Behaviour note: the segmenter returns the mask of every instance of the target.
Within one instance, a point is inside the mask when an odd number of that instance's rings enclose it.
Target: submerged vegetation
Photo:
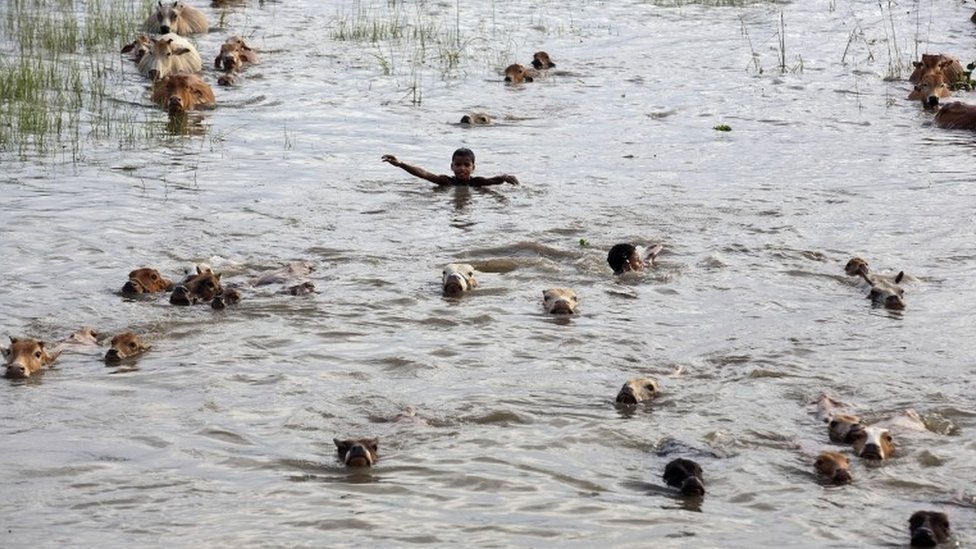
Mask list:
[[[80,3],[64,0],[9,0],[0,10],[0,149],[0,153],[15,153],[22,158],[33,152],[44,153],[63,151],[75,160],[80,153],[80,142],[88,135],[100,139],[112,137],[128,143],[134,140],[137,133],[132,106],[115,101],[107,93],[106,79],[122,70],[118,48],[140,25],[151,8],[152,0],[125,2],[117,0],[90,0]]]
[[[570,24],[549,21],[543,9],[518,21],[497,13],[495,2],[489,2],[490,9],[466,7],[461,1],[447,2],[420,1],[407,3],[400,0],[357,0],[337,11],[329,27],[329,37],[334,41],[356,43],[364,48],[367,57],[377,62],[384,75],[394,76],[404,93],[403,100],[418,106],[423,100],[422,83],[436,79],[445,80],[462,76],[468,68],[498,70],[518,60],[515,54],[524,45],[526,28],[550,37],[565,35],[579,36],[590,30],[602,33],[613,31],[603,26],[579,27],[570,13]]]
[[[459,0],[455,1],[453,17],[439,17],[427,9],[441,10],[442,5],[428,6],[422,1],[407,7],[402,1],[390,0],[379,6],[356,4],[351,10],[337,12],[329,37],[338,41],[362,43],[372,48],[370,55],[377,60],[384,74],[397,75],[399,67],[405,66],[408,81],[406,98],[416,105],[422,102],[421,74],[425,71],[437,72],[441,77],[448,77],[458,69],[469,45],[474,39],[465,39],[462,35],[461,24],[461,4]]]

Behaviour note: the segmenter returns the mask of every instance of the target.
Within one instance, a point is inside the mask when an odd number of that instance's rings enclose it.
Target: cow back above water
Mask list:
[[[941,128],[948,129],[959,129],[972,130],[976,131],[976,106],[960,102],[952,102],[943,105],[936,114],[934,118],[935,125]]]

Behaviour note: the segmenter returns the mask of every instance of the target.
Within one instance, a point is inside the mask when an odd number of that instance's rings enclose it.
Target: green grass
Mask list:
[[[118,53],[121,44],[131,40],[152,8],[153,0],[89,0],[77,3],[71,0],[8,0],[0,9],[0,125],[0,153],[15,153],[22,159],[39,154],[68,151],[77,159],[84,134],[100,139],[117,137],[123,142],[132,143],[137,133],[131,126],[136,121],[128,110],[133,107],[122,102],[110,101],[108,81],[123,62]]]
[[[353,9],[338,12],[330,25],[329,36],[336,41],[353,42],[368,46],[370,56],[375,58],[384,74],[403,77],[410,82],[406,87],[406,96],[412,104],[420,104],[422,96],[418,74],[432,72],[447,78],[472,56],[468,46],[473,42],[494,43],[485,36],[466,38],[461,28],[461,6],[458,0],[451,13],[440,14],[428,11],[431,7],[423,3],[409,5],[392,0],[375,6],[358,4]]]

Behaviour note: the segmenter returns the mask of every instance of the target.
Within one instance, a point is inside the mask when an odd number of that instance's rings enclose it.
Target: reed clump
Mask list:
[[[423,91],[421,84],[426,74],[447,78],[458,69],[468,56],[467,48],[472,41],[491,42],[484,37],[465,38],[461,28],[461,2],[456,2],[453,17],[446,17],[441,13],[433,13],[426,10],[437,9],[422,2],[409,5],[392,0],[379,6],[356,4],[352,9],[338,12],[331,25],[330,36],[334,40],[360,43],[371,50],[369,55],[376,59],[385,74],[403,77],[406,93],[404,97],[416,106],[422,102]]]
[[[141,24],[154,2],[150,0],[135,2],[123,0],[91,0],[81,3],[65,0],[10,0],[0,8],[0,118],[0,153],[15,153],[22,159],[34,154],[68,150],[74,159],[80,155],[82,136],[92,134],[105,138],[104,128],[93,132],[86,124],[91,120],[109,118],[117,120],[108,126],[118,128],[131,122],[131,115],[122,112],[127,106],[120,102],[109,101],[107,80],[118,73],[121,60],[117,50]],[[123,127],[118,135],[127,142],[136,132]]]

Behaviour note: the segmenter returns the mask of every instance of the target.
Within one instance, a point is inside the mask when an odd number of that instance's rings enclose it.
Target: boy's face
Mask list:
[[[642,270],[643,266],[643,262],[640,256],[639,251],[636,250],[630,254],[629,260],[629,264],[624,266],[626,270],[638,271]]]
[[[452,171],[457,179],[462,181],[466,181],[470,179],[475,169],[475,163],[471,158],[463,157],[456,157],[452,159],[451,167]]]

